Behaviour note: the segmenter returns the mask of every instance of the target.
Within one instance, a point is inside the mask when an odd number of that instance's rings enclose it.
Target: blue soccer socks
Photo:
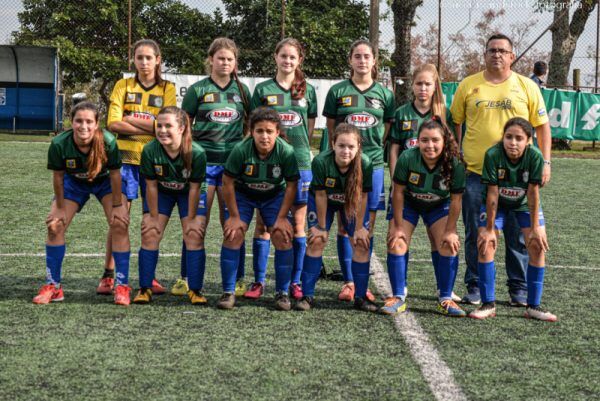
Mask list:
[[[320,273],[322,264],[322,256],[317,257],[313,257],[305,255],[301,278],[302,280],[302,284],[303,296],[314,297],[315,289]]]
[[[485,263],[478,262],[478,285],[480,290],[481,300],[484,304],[485,303],[495,302],[495,281],[496,271],[494,261]]]
[[[545,269],[544,267],[537,267],[530,265],[528,265],[526,277],[527,277],[527,291],[528,289],[527,302],[528,306],[535,307],[539,306],[541,303],[541,301],[543,290],[544,275]]]
[[[268,260],[270,249],[270,240],[266,240],[258,238],[253,238],[253,267],[255,279],[255,282],[261,283],[265,284]]]
[[[432,251],[431,254],[432,265],[433,265],[437,288],[439,289],[440,285],[439,276],[439,259],[440,255],[438,251]]]
[[[344,282],[354,282],[353,278],[351,266],[352,262],[352,249],[350,240],[347,236],[337,235],[337,249],[338,259],[341,270],[343,277]]]
[[[387,263],[388,273],[392,290],[394,297],[400,298],[404,300],[404,289],[406,285],[406,254],[400,255],[388,253],[387,258]]]
[[[141,247],[139,251],[138,265],[140,288],[151,288],[154,277],[159,255],[159,250],[147,250]]]
[[[239,253],[242,249],[232,249],[222,246],[221,251],[221,271],[223,291],[226,293],[235,293],[235,286],[239,261]]]
[[[199,291],[203,288],[205,270],[206,262],[206,254],[204,249],[199,250],[187,250],[186,255],[186,261],[188,268],[187,270],[188,274],[188,285],[190,290]]]
[[[276,250],[275,253],[275,261],[274,259],[276,282],[276,292],[278,293],[282,292],[287,294],[291,282],[291,278],[294,260],[293,261],[294,254],[293,249],[291,248],[287,250]]]
[[[245,276],[245,264],[246,250],[245,241],[243,241],[241,247],[241,251],[240,251],[238,268],[236,277],[236,281],[243,280]]]
[[[355,298],[366,299],[366,294],[368,286],[369,276],[369,272],[370,262],[365,262],[363,263],[352,260],[351,268],[354,280],[355,288]]]
[[[456,271],[458,267],[458,256],[446,256],[438,255],[438,285],[440,292],[440,300],[452,300],[452,292],[456,275]]]
[[[304,262],[304,258],[306,251],[306,237],[294,237],[293,242],[294,262],[292,274],[292,283],[299,284],[301,279],[301,275]]]
[[[46,245],[46,283],[49,284],[59,285],[61,281],[61,274],[62,264],[66,250],[65,244],[56,246],[50,245]]]
[[[116,285],[128,285],[129,274],[130,256],[130,251],[124,252],[117,252],[113,251],[113,257],[115,261]]]

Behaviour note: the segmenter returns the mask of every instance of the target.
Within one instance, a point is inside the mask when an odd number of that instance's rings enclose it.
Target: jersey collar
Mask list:
[[[135,78],[135,80],[140,87],[145,91],[149,91],[151,90],[158,85],[158,84],[155,79],[155,83],[149,87],[144,86],[141,82],[136,73]]]
[[[357,91],[362,95],[363,95],[371,90],[377,83],[377,81],[373,80],[373,84],[363,91],[360,90],[354,83],[351,78],[347,80],[350,82],[350,83],[355,89]]]
[[[277,80],[276,78],[277,77],[273,78],[273,81],[278,88],[282,91],[288,93],[286,92],[290,92],[291,87],[290,89],[286,89],[281,86]]]
[[[267,155],[264,159],[261,158],[255,144],[254,138],[250,137],[250,139],[252,143],[252,149],[257,158],[261,161],[265,162],[270,159],[271,156],[275,150],[277,146],[277,138],[276,138],[274,146],[272,150]]]
[[[419,157],[423,166],[427,171],[427,172],[431,174],[432,173],[437,169],[440,167],[441,167],[442,159],[441,157],[439,158],[433,168],[430,169],[425,162],[419,150]]]
[[[222,87],[219,85],[209,76],[208,78],[210,82],[218,88],[219,88],[220,91],[225,91],[230,87],[234,80],[231,77],[228,84],[224,87]]]
[[[431,114],[432,110],[431,109],[427,112],[423,114],[424,113],[419,112],[419,111],[416,107],[414,102],[415,101],[411,102],[411,107],[412,105],[413,110],[420,118],[424,118],[428,115]]]

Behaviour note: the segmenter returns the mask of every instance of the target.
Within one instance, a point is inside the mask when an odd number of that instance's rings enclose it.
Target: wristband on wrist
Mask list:
[[[545,160],[543,161],[544,165],[548,165],[549,166],[551,165],[551,161],[549,160]]]

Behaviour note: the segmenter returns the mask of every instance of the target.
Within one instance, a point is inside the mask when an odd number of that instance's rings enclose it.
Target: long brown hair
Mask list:
[[[99,125],[93,135],[90,151],[87,158],[87,181],[92,182],[101,171],[103,166],[108,160],[106,152],[103,133]],[[77,112],[86,110],[93,111],[95,122],[98,123],[99,119],[99,111],[96,105],[88,101],[84,101],[75,105],[71,111],[71,122],[75,119]]]
[[[433,116],[440,116],[446,122],[446,110],[440,78],[436,66],[432,64],[422,64],[416,67],[412,75],[412,80],[414,84],[417,76],[418,75],[424,72],[429,72],[433,75],[435,83],[435,90],[433,94],[431,106],[431,111]]]
[[[160,48],[157,42],[151,39],[142,39],[135,42],[133,46],[133,50],[134,58],[135,60],[135,54],[136,50],[140,47],[145,46],[152,48],[154,52],[156,58],[161,57],[161,53]],[[161,62],[158,62],[155,68],[155,83],[159,85],[163,84],[163,80],[161,76]],[[137,69],[135,75],[139,79]]]
[[[307,84],[304,73],[301,69],[302,63],[305,57],[304,49],[300,42],[296,39],[289,37],[290,38],[285,38],[279,42],[277,44],[275,48],[275,55],[280,54],[279,53],[284,46],[289,46],[293,47],[297,50],[299,57],[299,63],[297,67],[294,72],[294,80],[291,86],[291,95],[292,99],[297,100],[304,98],[305,93]]]
[[[363,178],[362,169],[362,139],[359,130],[353,125],[345,123],[340,123],[335,130],[332,139],[332,143],[335,144],[340,135],[353,135],[357,141],[358,149],[355,157],[350,164],[347,176],[345,190],[345,198],[344,211],[348,220],[353,220],[356,216],[358,211],[361,207]]]
[[[371,72],[371,76],[374,81],[376,81],[378,77],[378,55],[377,51],[372,44],[368,40],[360,39],[355,41],[351,44],[348,59],[350,61],[356,48],[361,45],[365,45],[369,47],[372,53],[374,60],[374,65]],[[351,78],[354,74],[353,70],[351,72]]]
[[[424,122],[419,128],[418,136],[420,137],[421,132],[425,129],[435,129],[441,132],[444,141],[444,145],[441,156],[441,174],[447,187],[449,190],[454,168],[454,158],[462,162],[458,146],[454,136],[440,116],[435,115],[431,119]]]
[[[157,117],[161,115],[168,114],[174,115],[179,126],[184,128],[182,135],[182,139],[179,152],[184,162],[184,168],[191,173],[192,165],[192,137],[190,120],[188,114],[183,110],[176,106],[169,106],[161,109],[157,115]]]
[[[244,120],[246,122],[249,108],[249,102],[238,75],[238,59],[239,51],[234,41],[225,37],[219,37],[214,39],[208,49],[208,56],[205,61],[205,69],[207,74],[210,75],[212,71],[210,60],[217,52],[223,49],[231,51],[234,55],[235,59],[235,67],[230,77],[236,82],[244,108]]]

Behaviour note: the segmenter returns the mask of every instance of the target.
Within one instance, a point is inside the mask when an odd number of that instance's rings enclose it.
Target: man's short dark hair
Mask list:
[[[543,61],[538,61],[534,63],[533,72],[536,76],[542,76],[546,74],[548,69],[547,63]]]
[[[513,43],[511,39],[507,36],[503,34],[499,33],[498,33],[489,37],[486,43],[486,50],[487,50],[489,43],[493,40],[505,40],[509,42],[510,46],[510,50],[514,49],[513,48]]]

